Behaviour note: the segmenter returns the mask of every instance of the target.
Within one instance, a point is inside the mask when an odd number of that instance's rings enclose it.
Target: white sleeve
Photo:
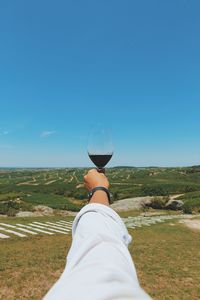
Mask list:
[[[134,264],[127,248],[131,241],[131,237],[119,215],[110,208],[101,204],[88,204],[78,213],[74,221],[72,230],[73,242],[67,257],[67,263],[64,271],[60,278],[43,299],[48,300],[119,300],[131,299],[144,300],[151,299],[143,290],[140,286],[138,280]]]

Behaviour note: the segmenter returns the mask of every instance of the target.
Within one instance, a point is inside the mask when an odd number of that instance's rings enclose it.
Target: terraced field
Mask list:
[[[34,210],[34,205],[45,205],[60,210],[65,210],[78,211],[87,202],[87,193],[84,188],[83,183],[83,177],[88,169],[78,168],[76,169],[0,169],[0,214],[7,214],[11,216],[20,211],[29,211]],[[111,185],[111,191],[115,200],[120,200],[126,198],[149,196],[163,196],[167,197],[170,195],[178,194],[182,195],[181,200],[186,201],[189,206],[192,201],[192,209],[200,209],[200,167],[196,166],[197,167],[179,168],[132,168],[126,167],[112,168],[105,170]],[[196,193],[195,195],[190,193]]]

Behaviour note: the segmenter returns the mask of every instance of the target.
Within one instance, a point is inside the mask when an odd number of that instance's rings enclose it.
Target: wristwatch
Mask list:
[[[106,193],[108,197],[109,202],[111,205],[112,201],[112,196],[107,188],[106,188],[102,186],[98,186],[94,188],[88,193],[88,196],[89,202],[95,192],[99,190],[101,190],[105,192],[106,192]]]

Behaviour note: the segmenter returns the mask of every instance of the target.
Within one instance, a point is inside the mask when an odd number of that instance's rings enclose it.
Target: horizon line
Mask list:
[[[91,166],[54,166],[56,167],[50,166],[4,166],[0,166],[0,169],[91,169],[96,168],[95,166],[91,167]],[[118,165],[110,167],[105,167],[106,169],[119,168],[183,168],[196,167],[200,167],[200,165],[186,165],[168,166],[155,166],[151,165],[147,166],[142,166],[124,165]]]

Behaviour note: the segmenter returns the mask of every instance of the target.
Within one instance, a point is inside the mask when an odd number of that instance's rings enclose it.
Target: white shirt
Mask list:
[[[64,271],[60,278],[50,290],[44,298],[44,300],[121,300],[130,299],[147,300],[151,299],[140,286],[138,280],[134,264],[127,248],[132,239],[127,230],[123,222],[117,213],[109,207],[101,204],[88,204],[78,213],[73,223],[72,232],[73,241],[67,257],[67,263]]]

